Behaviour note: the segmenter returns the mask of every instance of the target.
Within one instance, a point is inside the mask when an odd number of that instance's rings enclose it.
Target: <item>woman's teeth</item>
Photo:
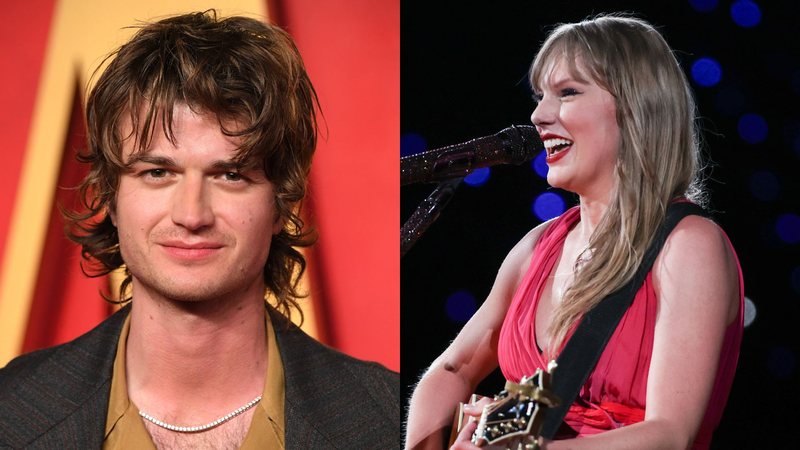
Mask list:
[[[572,141],[560,138],[551,138],[553,139],[548,139],[543,142],[548,155],[552,155],[558,152],[571,145],[572,145]]]

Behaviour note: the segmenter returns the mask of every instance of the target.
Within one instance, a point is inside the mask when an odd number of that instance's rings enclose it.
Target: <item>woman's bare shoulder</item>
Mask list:
[[[710,306],[708,302],[719,302],[718,309],[729,312],[723,317],[732,318],[738,310],[739,290],[739,273],[736,256],[723,230],[712,220],[699,216],[692,215],[685,218],[678,224],[668,238],[654,268],[656,286],[674,306],[687,310],[695,309],[698,304],[684,304],[696,300],[696,293],[712,290],[713,295],[703,295],[705,306]]]
[[[515,276],[517,282],[522,277],[527,269],[537,243],[542,235],[545,231],[555,219],[551,219],[538,225],[532,229],[511,249],[501,267],[501,272],[506,270]]]

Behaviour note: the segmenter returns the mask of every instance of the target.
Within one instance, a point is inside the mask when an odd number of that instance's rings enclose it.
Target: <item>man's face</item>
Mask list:
[[[176,104],[173,113],[174,146],[166,137],[160,125],[155,127],[152,143],[143,154],[134,156],[134,138],[128,138],[123,147],[125,162],[133,161],[132,170],[121,174],[113,220],[118,229],[121,254],[133,277],[133,297],[145,295],[181,301],[203,301],[264,291],[263,270],[270,248],[271,237],[280,231],[282,223],[276,215],[273,187],[259,167],[239,168],[232,161],[238,146],[237,139],[223,135],[215,115],[194,112],[186,105]],[[122,130],[126,136],[131,129],[128,123]]]

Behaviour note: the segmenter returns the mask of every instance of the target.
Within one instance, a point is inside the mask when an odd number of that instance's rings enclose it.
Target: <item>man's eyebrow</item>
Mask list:
[[[215,170],[226,171],[238,171],[242,170],[243,165],[234,161],[226,160],[217,160],[212,163],[211,168]]]
[[[176,166],[176,162],[171,158],[164,156],[156,156],[145,154],[139,154],[135,155],[128,161],[126,165],[130,167],[138,163],[145,163],[160,166],[165,166],[172,167]]]
[[[256,163],[251,163],[243,162],[232,160],[216,160],[211,166],[212,169],[221,171],[225,171],[238,172],[250,170],[259,168]]]
[[[127,168],[139,163],[149,164],[166,167],[177,167],[178,165],[174,159],[166,156],[157,156],[146,154],[138,154],[133,156],[126,164]],[[209,166],[211,170],[219,171],[240,172],[259,168],[258,163],[250,163],[240,162],[233,160],[216,160]]]

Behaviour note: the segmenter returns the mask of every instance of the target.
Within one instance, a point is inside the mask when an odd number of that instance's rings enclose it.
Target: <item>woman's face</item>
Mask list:
[[[614,170],[617,161],[620,143],[620,131],[617,123],[615,97],[583,73],[578,63],[578,73],[570,73],[569,66],[562,61],[556,61],[540,81],[540,86],[535,86],[535,95],[539,102],[532,115],[531,119],[542,139],[547,152],[546,160],[549,167],[547,179],[550,185],[576,193],[585,199],[606,201],[616,181]]]

